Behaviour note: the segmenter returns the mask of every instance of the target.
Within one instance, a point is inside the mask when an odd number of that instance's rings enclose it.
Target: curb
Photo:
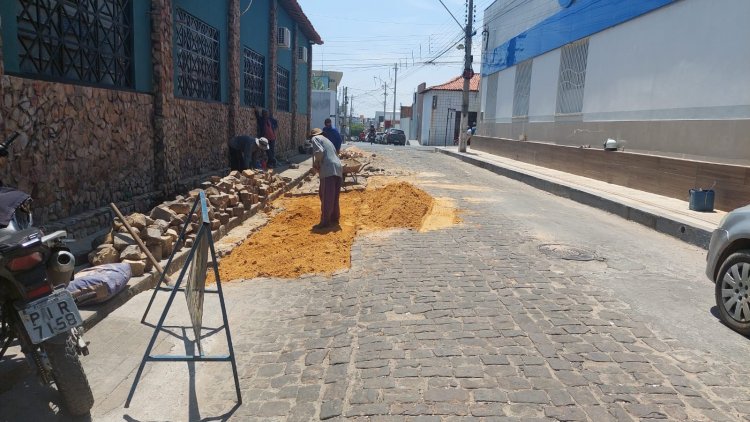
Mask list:
[[[88,307],[79,309],[84,322],[83,327],[87,331],[138,294],[155,287],[160,278],[156,270],[152,270],[140,277],[134,277],[129,280],[125,289],[111,299],[97,306]],[[215,243],[225,236],[228,232],[237,227],[254,215],[266,205],[300,184],[304,179],[312,173],[312,169],[308,169],[287,183],[284,188],[272,193],[264,203],[260,203],[245,212],[242,217],[232,217],[224,229],[219,229],[212,232]],[[190,248],[184,248],[175,254],[171,266],[173,270],[169,275],[173,275],[179,271],[186,261]],[[165,258],[158,263],[164,267],[167,261]],[[283,176],[283,172],[278,175]]]
[[[676,218],[658,214],[652,211],[627,204],[569,185],[536,176],[453,151],[435,148],[436,151],[508,178],[524,183],[533,187],[573,201],[605,211],[645,226],[659,232],[676,238],[704,249],[708,249],[712,231],[696,225]]]

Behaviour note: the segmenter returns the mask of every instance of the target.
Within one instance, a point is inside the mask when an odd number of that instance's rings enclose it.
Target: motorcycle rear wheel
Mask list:
[[[88,414],[94,403],[94,398],[87,378],[76,351],[74,339],[71,335],[67,335],[64,341],[60,342],[47,341],[41,344],[46,353],[52,368],[52,376],[61,395],[66,408],[71,415],[78,416]]]

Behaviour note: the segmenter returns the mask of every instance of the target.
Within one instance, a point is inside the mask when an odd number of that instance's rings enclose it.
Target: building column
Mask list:
[[[306,139],[309,135],[312,129],[311,125],[312,113],[312,94],[311,96],[312,88],[312,79],[313,70],[312,72],[313,56],[313,51],[312,44],[308,44],[306,47],[308,48],[308,59],[307,74],[306,76],[308,81],[306,94],[307,98],[307,119],[306,132],[302,137]]]
[[[241,83],[240,72],[241,55],[240,42],[240,0],[229,0],[228,27],[228,79],[229,89],[228,138],[239,135],[239,124],[238,120],[240,104]]]
[[[4,85],[3,81],[4,77],[4,65],[3,46],[2,31],[0,31],[0,100],[4,100]],[[5,118],[0,119],[0,134],[4,133],[5,127]],[[0,30],[2,27],[1,22],[0,24]]]
[[[172,22],[172,0],[152,0],[151,5],[152,30],[151,35],[152,45],[154,113],[153,117],[154,137],[153,143],[154,153],[154,176],[155,190],[160,191],[166,196],[172,193],[176,188],[178,177],[174,164],[178,159],[172,105],[174,101],[173,27]]]
[[[270,113],[274,113],[276,109],[276,94],[277,78],[276,74],[277,58],[277,31],[278,27],[277,18],[277,0],[271,0],[270,5],[270,9],[269,20],[270,24],[269,49],[269,71],[267,88],[268,86],[268,109]]]
[[[4,64],[2,35],[2,31],[0,31],[0,78],[5,75],[4,74]],[[0,83],[0,90],[2,90],[2,87]],[[0,30],[2,27],[0,23],[0,25]]]
[[[298,25],[294,23],[291,47],[292,57],[292,65],[290,81],[291,85],[290,96],[291,94],[291,132],[290,149],[292,152],[296,150],[298,107],[298,64],[299,64],[297,51],[298,45]]]

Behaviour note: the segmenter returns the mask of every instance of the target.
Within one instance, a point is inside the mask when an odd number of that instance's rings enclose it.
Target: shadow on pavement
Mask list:
[[[717,306],[714,306],[710,308],[710,313],[718,320],[720,320],[720,316],[719,311]]]
[[[10,348],[0,363],[0,422],[11,421],[52,421],[91,422],[93,418],[89,415],[74,417],[68,414],[61,406],[61,398],[57,390],[50,386],[42,385],[34,372],[29,366],[20,350],[16,348]]]
[[[191,408],[190,421],[199,421],[203,422],[218,421],[226,421],[230,419],[233,415],[239,408],[242,404],[237,403],[227,412],[221,415],[210,417],[205,417],[201,419],[193,419],[192,406],[192,397],[191,399]],[[125,414],[122,419],[127,422],[147,422],[144,420],[140,420],[132,417],[132,416]]]

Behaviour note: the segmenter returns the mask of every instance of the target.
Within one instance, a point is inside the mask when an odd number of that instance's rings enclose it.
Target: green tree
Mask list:
[[[352,124],[350,128],[350,132],[351,136],[354,136],[359,137],[359,134],[364,131],[364,125],[360,123],[358,123],[352,122]]]

